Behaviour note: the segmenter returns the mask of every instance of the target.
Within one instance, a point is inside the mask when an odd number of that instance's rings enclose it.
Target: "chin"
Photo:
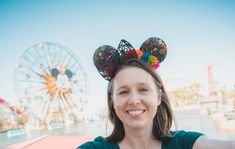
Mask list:
[[[125,125],[129,128],[140,129],[148,127],[147,126],[147,124],[142,122],[129,122],[129,123]]]

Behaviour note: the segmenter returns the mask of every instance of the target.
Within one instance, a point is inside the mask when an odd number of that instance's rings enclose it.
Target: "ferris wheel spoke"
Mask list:
[[[79,68],[77,68],[77,67],[76,63],[77,65],[76,61],[72,61],[73,57],[73,55],[70,55],[69,60],[68,58],[67,65],[68,67],[73,69],[74,70],[79,70]]]
[[[46,115],[47,117],[48,112],[51,102],[49,92],[48,94],[47,92],[46,97],[44,97],[44,104],[43,109],[41,115],[41,117],[40,117],[42,121],[45,121]]]
[[[30,53],[28,54],[23,56],[23,59],[26,63],[27,61],[27,63],[30,67],[30,63],[31,65],[35,63],[35,59],[32,57]]]
[[[35,82],[44,83],[45,81],[46,80],[41,77],[40,78],[38,77],[33,77],[32,75],[24,74],[26,75],[22,75],[21,77],[14,78],[18,81],[27,82],[33,82],[34,83]]]
[[[60,99],[58,100],[60,109],[63,115],[66,113],[66,108],[62,100],[63,99],[58,98]]]
[[[65,97],[63,98],[65,99],[70,110],[72,110],[75,106],[73,103],[71,98]]]
[[[83,90],[87,89],[86,88],[85,89],[83,85],[83,87],[79,85],[77,85],[75,86],[74,84],[73,89],[73,94],[78,95],[83,94],[86,92]],[[83,98],[84,98],[84,97],[83,96]]]
[[[46,90],[45,93],[46,94],[43,98],[44,103],[42,107],[42,110],[40,112],[40,119],[44,122],[46,122],[46,119],[49,114],[49,111],[52,104],[51,102],[53,101],[51,101],[50,92],[49,94]]]
[[[76,63],[70,63],[70,68],[76,68]]]
[[[38,63],[32,66],[33,65],[28,65],[28,69],[32,71],[36,74],[40,76],[40,74],[43,74],[48,73],[50,72],[46,70],[48,70],[48,66],[46,66],[46,60],[47,59],[43,58],[39,61],[38,62]]]
[[[61,95],[59,96],[61,97],[59,97],[62,102],[64,106],[66,111],[70,110],[69,109],[68,105],[65,98]]]
[[[46,57],[47,59],[48,69],[49,73],[53,67],[52,64],[52,60],[49,53],[47,53]]]
[[[43,57],[43,55],[44,55],[42,51],[41,52],[42,49],[37,46],[32,48],[34,49],[30,52],[29,52],[28,56],[31,56],[33,58],[39,57]],[[34,58],[34,60],[35,60],[35,59]]]
[[[68,111],[68,113],[72,113],[71,112],[70,108],[65,98],[63,97],[65,96],[60,96],[61,99],[65,107],[66,111]]]
[[[26,96],[31,96],[32,97],[38,95],[42,95],[46,92],[47,92],[46,88],[43,87],[39,88],[40,87],[36,88],[29,87],[25,87],[21,86],[23,87],[16,87],[20,90],[23,88],[24,88],[24,92]]]
[[[46,49],[45,51],[43,47],[41,47],[45,44],[44,43],[40,43],[37,47],[36,46],[34,51],[36,52],[36,55],[35,57],[39,56],[37,57],[45,57],[45,56],[47,52]]]
[[[49,123],[50,123],[52,115],[54,110],[55,104],[55,100],[53,100],[49,103],[51,103],[51,107],[52,108],[48,109],[48,115],[46,117],[48,121],[46,122]],[[45,121],[46,121],[46,120],[45,119]]]
[[[23,60],[23,64],[25,64],[25,66],[24,67],[30,70],[32,70],[36,72],[37,72],[35,69],[35,64],[34,66],[35,62],[35,58],[33,58],[29,55],[25,55],[27,56],[23,57],[24,59]]]
[[[56,52],[57,59],[61,61],[62,57],[63,59],[63,54],[64,54],[61,48],[57,48],[58,52]],[[61,65],[57,65],[60,66],[61,68]]]
[[[61,100],[57,100],[58,106],[58,111],[62,114],[64,114],[64,109],[63,111],[64,108],[62,102],[61,104]]]
[[[19,86],[16,88],[20,89],[24,88],[24,90],[34,92],[35,93],[40,92],[46,89],[44,86],[39,85],[31,86],[33,85],[28,86],[30,85],[26,86]]]
[[[48,122],[50,122],[53,111],[54,112],[56,100],[57,100],[59,92],[60,91],[56,90],[54,95],[52,95],[52,99],[50,101],[49,108],[48,106],[46,118],[48,119]]]
[[[24,89],[27,90],[28,94],[34,94],[35,96],[43,94],[47,92],[47,89],[44,87],[36,89],[36,88],[29,87]]]
[[[35,71],[35,68],[31,67],[33,66],[23,65],[20,69],[21,72],[26,74],[29,73],[36,76],[40,76],[40,72]]]
[[[71,105],[71,110],[73,114],[77,119],[79,115],[77,113],[79,110],[80,109],[82,108],[79,106],[82,106],[82,103],[81,103],[78,105],[75,101],[74,103],[74,98],[69,95],[69,101]],[[78,109],[78,107],[79,107],[79,108]]]
[[[33,80],[19,79],[15,79],[18,81],[31,84],[36,84],[34,85],[39,84],[44,84],[46,82],[40,81],[42,82],[38,82],[41,80]]]
[[[35,76],[39,76],[44,73],[48,73],[44,70],[39,70],[41,69],[34,67],[36,66],[31,66],[27,65],[23,68],[26,69],[21,71],[26,72],[31,72],[29,73]]]
[[[75,103],[73,96],[72,98],[71,93],[65,94],[69,97],[67,97],[70,101],[73,106],[73,107],[77,107],[78,106],[76,102]]]
[[[64,56],[62,60],[61,61],[61,68],[66,68],[64,67],[68,66],[69,63],[68,62],[71,57],[69,53],[68,55]]]
[[[72,62],[73,64],[72,59],[73,59],[73,55],[70,54],[70,56],[67,62],[67,64],[69,68],[74,68],[70,66],[71,64]]]

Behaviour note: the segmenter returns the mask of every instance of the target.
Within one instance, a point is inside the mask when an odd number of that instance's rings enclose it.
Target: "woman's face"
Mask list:
[[[114,79],[113,86],[113,92],[112,99],[114,104],[114,108],[117,115],[124,125],[124,127],[133,128],[152,128],[153,123],[153,119],[156,113],[158,105],[160,104],[160,102],[156,86],[152,77],[148,72],[140,68],[134,67],[127,67],[122,70],[118,72]]]

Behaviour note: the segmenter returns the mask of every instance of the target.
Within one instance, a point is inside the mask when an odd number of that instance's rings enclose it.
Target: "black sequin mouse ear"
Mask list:
[[[99,47],[95,52],[93,56],[93,60],[94,64],[99,72],[103,78],[109,81],[112,79],[116,71],[120,66],[120,54],[117,49],[116,49],[111,46],[107,45],[102,45],[104,46]]]
[[[165,58],[167,54],[167,47],[165,43],[162,39],[155,37],[151,37],[144,41],[145,42],[141,45],[140,49],[144,54],[144,52],[148,52],[152,55],[156,57],[159,61],[160,62],[162,62]]]

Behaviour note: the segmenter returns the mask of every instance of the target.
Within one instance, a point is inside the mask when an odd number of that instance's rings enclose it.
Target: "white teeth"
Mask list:
[[[144,110],[138,110],[134,111],[128,111],[128,113],[132,115],[136,115],[140,114],[144,112]]]

